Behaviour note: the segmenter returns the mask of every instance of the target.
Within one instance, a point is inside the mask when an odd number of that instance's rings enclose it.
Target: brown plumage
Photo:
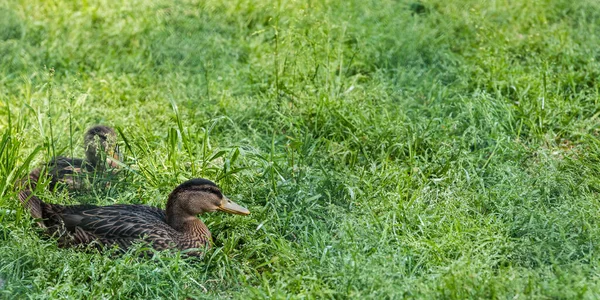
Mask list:
[[[199,178],[187,181],[175,188],[169,196],[165,210],[154,207],[142,205],[127,205],[123,204],[107,206],[82,205],[68,206],[40,202],[40,215],[47,234],[58,237],[59,245],[64,247],[93,245],[99,248],[110,247],[115,245],[124,250],[128,249],[134,242],[149,242],[156,250],[175,249],[183,250],[187,249],[209,247],[211,242],[211,235],[206,225],[195,215],[219,210],[231,213],[246,215],[250,213],[247,209],[238,205],[222,195],[218,187],[211,181]],[[193,255],[200,255],[203,251],[191,250],[186,254]]]
[[[50,186],[52,190],[59,182],[67,185],[69,189],[80,189],[84,185],[83,180],[85,180],[85,174],[97,175],[98,173],[102,173],[110,169],[114,169],[118,168],[117,160],[120,161],[120,153],[116,143],[117,139],[115,131],[110,127],[102,125],[97,125],[89,128],[84,137],[85,158],[56,157],[45,165],[46,171],[51,177]]]
[[[95,176],[99,174],[118,167],[116,160],[119,160],[120,156],[116,142],[116,135],[115,130],[107,126],[97,125],[89,128],[84,137],[85,159],[65,157],[55,157],[49,162],[31,172],[28,177],[18,182],[19,194],[19,199],[31,213],[34,218],[41,218],[41,209],[40,205],[41,201],[31,192],[35,189],[40,178],[44,173],[49,179],[49,189],[54,190],[55,186],[60,183],[66,185],[69,190],[77,190],[82,188],[85,184],[88,175]]]

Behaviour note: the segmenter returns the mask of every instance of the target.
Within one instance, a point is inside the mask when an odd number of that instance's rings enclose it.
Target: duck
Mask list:
[[[32,192],[42,176],[46,176],[49,180],[49,189],[54,190],[59,185],[65,185],[69,191],[82,189],[87,175],[91,175],[95,176],[101,173],[117,169],[122,158],[118,148],[116,134],[114,129],[108,126],[102,125],[95,125],[87,130],[84,136],[85,159],[59,156],[52,159],[40,167],[33,170],[27,177],[22,179],[17,182],[18,196],[20,200],[29,211],[33,217],[37,219],[41,218],[40,201]],[[44,228],[43,224],[38,222],[39,226]]]
[[[59,247],[92,247],[100,250],[116,246],[119,250],[126,251],[134,244],[140,242],[149,244],[156,250],[186,250],[185,254],[192,256],[201,256],[204,249],[210,248],[212,241],[211,233],[205,224],[197,216],[207,212],[221,211],[241,215],[249,215],[250,211],[224,196],[218,186],[210,180],[201,178],[195,178],[182,183],[173,190],[168,197],[165,210],[156,207],[138,204],[118,204],[107,206],[83,205],[74,205],[68,206],[57,204],[52,204],[39,201],[40,217],[46,229],[45,235],[57,237]]]
[[[86,131],[84,138],[85,159],[59,156],[55,157],[44,166],[51,179],[49,185],[51,190],[59,183],[65,184],[70,190],[82,189],[83,185],[84,175],[95,175],[110,170],[115,170],[119,168],[118,162],[123,160],[117,144],[117,137],[113,128],[103,125],[95,125]]]

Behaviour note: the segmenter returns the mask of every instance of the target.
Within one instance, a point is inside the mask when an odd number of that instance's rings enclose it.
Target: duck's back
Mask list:
[[[51,178],[50,185],[51,191],[59,183],[63,183],[67,185],[70,190],[78,190],[85,189],[87,177],[85,173],[95,171],[93,166],[83,159],[78,158],[64,157],[60,156],[54,158],[46,164],[47,171]]]
[[[181,240],[185,240],[183,234],[170,227],[166,222],[166,216],[164,211],[158,208],[142,205],[116,205],[99,207],[90,205],[68,206],[58,206],[54,205],[51,212],[45,217],[47,221],[54,224],[47,224],[49,228],[67,231],[59,239],[63,246],[86,245],[96,242],[106,246],[118,245],[121,249],[126,249],[134,243],[140,241],[150,242],[154,248],[160,250],[172,248],[177,248]],[[56,224],[58,222],[63,224]]]

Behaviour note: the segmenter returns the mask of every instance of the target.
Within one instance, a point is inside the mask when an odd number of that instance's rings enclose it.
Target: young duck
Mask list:
[[[64,183],[71,189],[80,189],[84,184],[85,175],[90,174],[94,175],[105,172],[110,169],[118,169],[117,161],[122,160],[117,144],[116,132],[110,127],[102,125],[96,125],[88,130],[84,137],[85,159],[65,157],[55,157],[45,165],[47,173],[51,176],[50,189],[53,189],[60,182]]]
[[[49,162],[31,172],[28,177],[23,179],[17,183],[19,190],[19,199],[31,213],[34,218],[41,218],[40,200],[32,193],[43,173],[50,178],[49,187],[52,191],[60,183],[66,185],[69,190],[76,190],[82,188],[88,174],[95,175],[109,170],[118,168],[117,162],[121,157],[116,144],[116,134],[114,130],[108,126],[96,125],[87,131],[84,138],[85,155],[85,159],[65,157],[55,157]],[[42,227],[44,227],[42,223],[38,223]]]
[[[204,223],[195,216],[207,212],[212,212],[218,210],[230,213],[244,215],[250,214],[249,210],[233,202],[222,194],[216,184],[209,180],[199,178],[186,181],[174,189],[169,196],[165,210],[150,206],[142,205],[129,205],[123,204],[107,206],[80,205],[68,206],[40,202],[40,210],[42,222],[47,229],[45,233],[58,237],[59,246],[63,247],[84,246],[90,245],[99,248],[117,246],[123,250],[127,250],[134,242],[148,242],[155,250],[177,249],[182,250],[209,247],[212,241],[210,232]],[[202,255],[202,250],[191,250],[185,254],[196,256]]]

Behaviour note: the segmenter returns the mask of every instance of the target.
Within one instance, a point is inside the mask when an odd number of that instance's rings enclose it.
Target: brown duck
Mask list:
[[[198,178],[186,181],[174,189],[169,196],[165,210],[150,206],[142,205],[127,205],[123,204],[107,206],[79,205],[67,206],[45,203],[34,197],[40,208],[42,222],[48,234],[58,237],[59,245],[63,247],[92,245],[99,248],[110,247],[115,245],[124,250],[128,249],[134,242],[148,242],[157,250],[176,249],[184,250],[186,249],[210,247],[211,235],[205,224],[195,216],[207,212],[212,212],[218,210],[235,214],[247,215],[251,213],[245,208],[224,197],[216,184],[209,180]],[[190,250],[187,255],[200,255],[203,251],[195,250]]]
[[[50,188],[53,189],[56,184],[60,182],[64,183],[71,189],[78,189],[82,187],[83,174],[93,174],[105,172],[109,169],[116,169],[121,155],[118,148],[115,130],[110,127],[102,125],[97,125],[87,130],[84,138],[85,158],[57,157],[53,159],[45,165],[47,173],[51,176]]]
[[[116,144],[116,132],[110,127],[102,125],[97,125],[89,128],[84,137],[85,158],[56,157],[39,168],[32,171],[29,176],[18,183],[20,189],[19,196],[20,201],[26,206],[34,218],[41,218],[41,213],[37,198],[32,193],[43,173],[50,179],[49,188],[52,190],[60,183],[67,186],[68,190],[74,190],[81,189],[85,180],[87,175],[91,175],[95,176],[108,170],[119,168],[116,161],[120,160],[120,153]]]

